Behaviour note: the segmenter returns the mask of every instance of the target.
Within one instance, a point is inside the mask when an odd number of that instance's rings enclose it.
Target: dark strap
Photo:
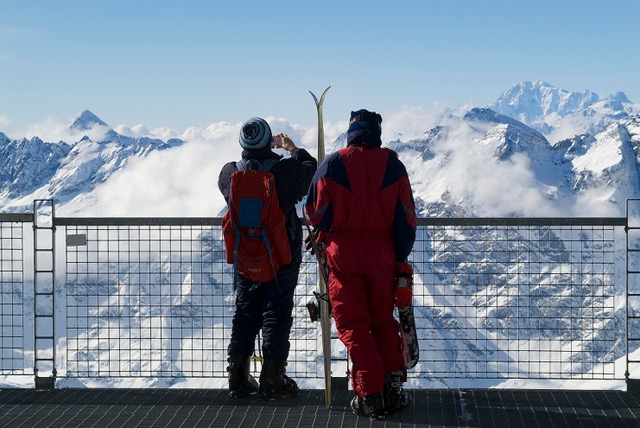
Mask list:
[[[278,159],[272,158],[267,158],[261,162],[255,159],[243,159],[236,163],[236,168],[237,166],[238,171],[249,170],[258,170],[269,171],[274,165],[278,163]],[[258,165],[254,169],[253,165]]]

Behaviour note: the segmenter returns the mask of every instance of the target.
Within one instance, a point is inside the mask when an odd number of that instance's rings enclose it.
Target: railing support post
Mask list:
[[[625,253],[626,265],[626,282],[625,286],[626,296],[626,362],[625,379],[628,391],[640,391],[640,379],[638,379],[638,369],[639,359],[630,357],[630,348],[637,349],[640,339],[640,332],[637,327],[640,319],[640,314],[638,310],[640,303],[640,266],[638,266],[638,257],[640,254],[640,240],[638,234],[640,230],[638,206],[640,200],[636,199],[629,199],[626,205],[626,217],[627,223],[625,227],[626,243]],[[636,378],[633,377],[635,373]]]
[[[55,307],[55,245],[54,204],[52,200],[34,200],[34,220],[33,224],[34,236],[34,334],[35,341],[34,360],[35,385],[36,389],[51,389],[55,387],[56,373],[56,366],[55,361],[56,349],[54,321]]]

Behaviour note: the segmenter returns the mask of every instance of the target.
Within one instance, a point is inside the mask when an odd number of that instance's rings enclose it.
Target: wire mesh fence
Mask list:
[[[637,270],[635,259],[628,254],[639,246],[624,242],[625,219],[419,219],[418,237],[410,261],[415,269],[414,306],[421,351],[420,363],[408,375],[412,385],[452,385],[449,379],[621,379],[623,374],[615,365],[616,360],[634,351],[638,344],[634,334],[636,312],[625,307],[625,297],[634,298],[638,286],[626,284]],[[56,218],[56,336],[59,350],[54,373],[60,379],[164,378],[169,379],[226,379],[226,354],[234,309],[233,270],[226,262],[219,218]],[[33,246],[29,223],[34,216],[0,214],[0,330],[0,376],[34,374],[34,317]],[[319,324],[310,321],[305,304],[314,298],[317,278],[315,260],[306,254],[300,271],[291,337],[291,351],[287,372],[304,386],[322,388],[322,361]],[[346,377],[349,368],[345,349],[337,338],[333,327],[332,368],[334,377]],[[253,370],[260,370],[259,337]]]
[[[625,342],[620,333],[623,327],[620,316],[616,311],[616,286],[616,240],[614,227],[597,225],[585,226],[521,225],[457,226],[442,225],[421,229],[417,245],[422,249],[413,252],[413,263],[418,275],[415,300],[423,357],[421,363],[428,373],[435,377],[534,379],[599,379],[616,378],[614,360],[623,354]]]
[[[408,374],[414,385],[434,378],[533,379],[620,379],[613,362],[624,354],[624,315],[617,309],[620,275],[616,275],[616,228],[621,222],[583,221],[507,219],[480,220],[421,219],[411,262],[415,268],[414,307],[422,357],[417,367]],[[226,378],[226,353],[234,308],[232,267],[226,264],[219,219],[83,219],[58,219],[65,231],[66,355],[61,377],[179,377]],[[288,373],[312,387],[323,377],[319,325],[309,321],[306,306],[316,287],[316,267],[313,258],[304,257],[297,290]],[[334,336],[332,354],[334,376],[346,376],[348,367],[346,350]],[[259,370],[259,353],[254,368]]]
[[[25,276],[27,260],[25,252],[25,223],[32,221],[32,216],[15,214],[0,214],[0,375],[8,376],[15,375],[33,374],[33,327],[32,312],[28,304],[32,292],[28,286],[29,278]]]
[[[218,219],[204,219],[198,224],[192,224],[186,219],[167,223],[130,225],[120,223],[103,225],[66,225],[65,281],[66,285],[66,364],[64,375],[68,377],[226,377],[226,354],[234,309],[233,270],[226,260]],[[316,326],[307,321],[305,298],[312,294],[310,277],[316,273],[306,260],[301,269],[301,284],[296,297],[295,320],[291,335],[291,360],[288,371],[293,377],[315,378],[323,376],[317,370]]]

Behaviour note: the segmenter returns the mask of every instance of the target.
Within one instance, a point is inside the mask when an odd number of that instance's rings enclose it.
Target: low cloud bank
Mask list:
[[[559,189],[541,182],[531,166],[532,159],[523,154],[517,154],[504,161],[497,162],[495,155],[498,140],[486,135],[482,130],[459,119],[466,108],[454,112],[440,105],[430,110],[420,107],[406,107],[400,111],[383,114],[383,139],[385,143],[396,141],[408,142],[422,137],[435,126],[446,123],[450,130],[446,137],[432,145],[433,158],[426,161],[415,151],[400,152],[408,168],[414,192],[426,202],[445,202],[464,207],[470,215],[481,216],[571,216],[585,211],[616,215],[601,195],[594,192],[570,200],[559,198]],[[217,187],[218,174],[224,163],[240,159],[241,149],[237,141],[241,123],[218,122],[203,128],[192,127],[182,131],[166,128],[149,129],[143,124],[114,126],[115,132],[132,137],[149,137],[164,140],[178,138],[185,141],[184,145],[130,160],[128,164],[89,194],[80,196],[59,209],[62,215],[107,216],[217,216],[226,205]],[[103,139],[108,128],[99,126],[83,131],[75,131],[67,124],[50,119],[41,124],[30,127],[27,136],[37,136],[46,141],[76,142],[85,135],[96,141]],[[274,132],[285,132],[299,145],[317,157],[317,127],[292,124],[282,118],[266,117]],[[328,146],[346,132],[349,123],[345,121],[324,123],[325,141]],[[566,123],[568,129],[557,130],[555,135],[570,135],[576,124]],[[8,122],[8,118],[0,117],[0,126]]]

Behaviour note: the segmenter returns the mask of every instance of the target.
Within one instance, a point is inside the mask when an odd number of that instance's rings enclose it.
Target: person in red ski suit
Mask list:
[[[360,110],[352,112],[347,137],[347,147],[329,155],[319,167],[314,177],[305,202],[305,215],[314,229],[314,235],[325,243],[330,272],[328,286],[331,308],[340,339],[347,348],[352,364],[352,384],[356,394],[351,404],[355,414],[377,419],[406,407],[409,403],[409,396],[402,388],[402,382],[406,381],[406,370],[401,348],[400,326],[394,317],[394,302],[402,297],[404,305],[411,301],[411,290],[396,289],[396,275],[399,264],[405,264],[414,244],[416,232],[416,216],[414,200],[406,169],[394,151],[381,147],[381,116],[374,112]]]

